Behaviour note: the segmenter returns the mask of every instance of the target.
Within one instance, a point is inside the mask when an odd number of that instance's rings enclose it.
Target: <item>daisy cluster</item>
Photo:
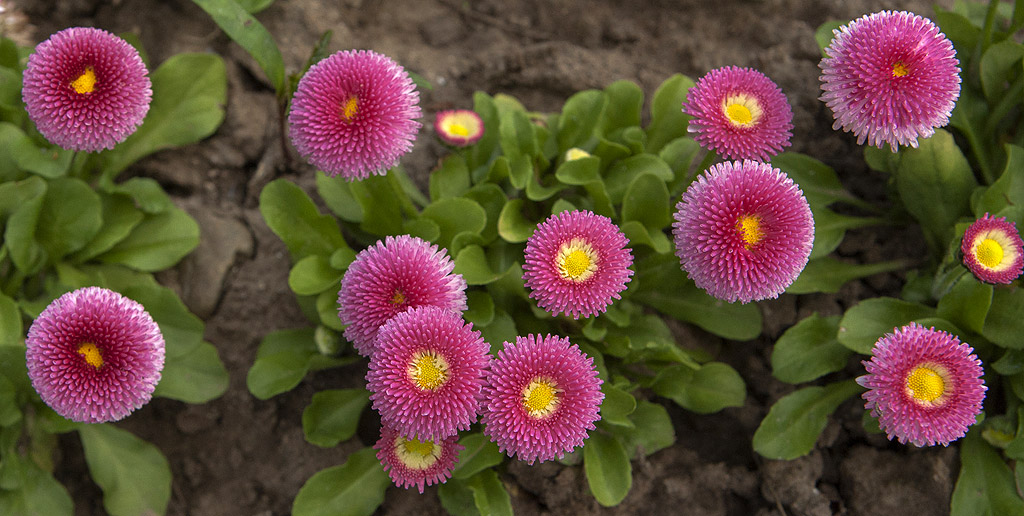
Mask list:
[[[339,294],[339,315],[356,350],[370,359],[366,379],[373,408],[379,412],[382,427],[376,455],[395,484],[402,487],[416,486],[421,493],[427,485],[446,482],[457,464],[459,455],[458,432],[469,429],[482,415],[486,434],[507,454],[530,462],[550,460],[580,446],[594,426],[603,397],[593,361],[565,338],[530,336],[506,344],[493,360],[490,346],[461,314],[466,307],[465,280],[452,272],[453,265],[445,251],[419,238],[403,235],[385,239],[359,253],[345,274]]]

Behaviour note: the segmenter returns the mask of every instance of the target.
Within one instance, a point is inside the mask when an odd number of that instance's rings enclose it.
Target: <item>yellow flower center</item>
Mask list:
[[[422,470],[430,467],[440,458],[442,450],[440,445],[432,441],[421,441],[417,439],[407,439],[403,437],[397,437],[394,443],[394,450],[397,456],[407,468],[418,470]]]
[[[85,94],[93,92],[96,84],[96,76],[93,67],[86,67],[85,71],[69,84],[78,94]]]
[[[941,368],[936,366],[922,365],[914,369],[908,376],[906,380],[906,391],[908,395],[922,404],[933,405],[939,405],[942,403],[937,402],[945,393],[945,382],[943,378],[943,374],[940,372]]]
[[[892,66],[892,73],[893,77],[903,77],[909,74],[909,69],[902,61],[896,61]]]
[[[582,239],[575,238],[560,248],[556,261],[557,268],[562,278],[575,282],[583,282],[589,279],[596,271],[598,263],[598,256],[591,246]]]
[[[736,229],[739,233],[744,243],[744,247],[749,250],[759,243],[764,239],[765,233],[761,223],[761,217],[757,215],[742,215],[736,223]]]
[[[77,353],[83,356],[87,363],[97,369],[99,369],[104,363],[101,352],[95,344],[86,342],[78,348]]]
[[[526,411],[531,417],[539,419],[546,417],[553,413],[557,408],[560,402],[560,394],[562,391],[556,387],[553,381],[541,378],[536,378],[525,388],[522,394],[522,402]]]
[[[749,127],[757,123],[763,114],[763,111],[757,99],[747,94],[740,93],[728,96],[723,102],[722,106],[723,112],[729,121],[736,127]]]
[[[391,304],[396,306],[406,302],[407,299],[404,293],[401,290],[397,289],[394,292],[390,301]]]
[[[979,263],[988,268],[996,268],[1003,260],[1004,254],[1003,247],[995,240],[991,238],[986,238],[979,243],[975,249],[975,256]]]
[[[347,100],[342,107],[341,117],[344,122],[351,123],[358,112],[359,104],[358,99],[355,95],[351,95]]]
[[[424,351],[415,354],[407,372],[411,380],[422,390],[436,390],[445,384],[449,375],[449,365],[443,357],[432,351]]]
[[[463,125],[458,123],[452,123],[447,129],[449,133],[459,136],[463,136],[464,137],[469,135],[469,129]]]

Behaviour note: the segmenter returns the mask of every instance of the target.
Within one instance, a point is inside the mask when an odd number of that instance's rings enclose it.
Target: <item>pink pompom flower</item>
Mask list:
[[[376,455],[394,483],[399,487],[406,488],[416,486],[422,495],[426,486],[445,483],[458,463],[460,451],[465,447],[457,443],[458,435],[453,435],[439,440],[422,440],[406,437],[392,427],[382,426],[380,439],[373,447],[378,450]]]
[[[461,109],[459,110],[449,110],[438,112],[435,117],[434,126],[436,133],[445,143],[458,147],[465,147],[473,144],[480,140],[484,133],[484,124],[481,118],[475,111]]]
[[[437,306],[459,313],[466,309],[466,282],[460,274],[452,274],[454,264],[444,250],[417,237],[402,235],[390,236],[360,252],[349,266],[341,284],[338,301],[341,322],[348,325],[344,332],[345,338],[352,342],[356,351],[365,356],[372,355],[378,329],[388,320],[410,308],[420,306]]]
[[[28,61],[23,77],[22,95],[28,114],[41,134],[49,141],[66,149],[91,152],[112,148],[135,132],[147,114],[152,96],[151,84],[146,67],[136,50],[124,40],[104,30],[85,27],[75,27],[60,31],[38,45]]]
[[[887,142],[895,153],[900,145],[918,147],[918,138],[927,138],[934,134],[935,128],[946,125],[960,92],[959,64],[953,45],[932,21],[909,12],[883,11],[866,15],[835,31],[834,39],[825,50],[827,56],[819,63],[823,94],[820,98],[832,110],[835,120],[833,128],[851,132],[857,136],[857,142],[881,147]]]
[[[857,378],[857,383],[869,390],[861,395],[866,401],[865,408],[870,410],[890,439],[896,438],[902,443],[910,442],[918,446],[945,445],[964,436],[980,412],[987,388],[982,379],[983,371],[980,360],[972,353],[974,349],[949,333],[912,323],[878,339],[874,347],[870,361],[862,361],[868,374]]]
[[[298,152],[313,165],[332,177],[339,175],[348,180],[364,179],[373,174],[382,175],[410,150],[421,125],[416,119],[420,117],[419,95],[412,80],[403,68],[386,56],[370,51],[340,51],[313,65],[298,83],[289,115],[290,137]]]
[[[525,251],[524,278],[526,287],[531,290],[530,297],[536,299],[540,307],[555,315],[564,313],[576,319],[603,313],[625,288],[633,273],[630,268],[632,257],[626,237],[609,218],[586,211],[566,211],[553,215],[539,225],[527,242]]]
[[[149,401],[160,378],[165,356],[165,344],[160,329],[141,304],[110,290],[97,287],[87,287],[64,294],[49,305],[32,324],[28,331],[26,357],[29,378],[44,402],[65,418],[76,422],[99,423],[120,420]]]
[[[713,166],[688,187],[677,207],[673,229],[676,252],[683,268],[698,286],[714,297],[729,302],[739,301],[744,303],[778,296],[796,279],[808,261],[814,238],[814,221],[809,205],[801,190],[786,174],[767,163],[748,161],[723,162]]]
[[[987,212],[982,218],[977,220],[968,227],[962,240],[961,249],[965,266],[981,281],[993,284],[1008,284],[1020,276],[1024,267],[1024,256],[1022,240],[1013,222],[1007,221],[1005,217],[991,217]]]
[[[507,343],[492,363],[485,391],[486,405],[482,418],[485,434],[510,456],[532,463],[560,457],[581,445],[599,417],[600,406],[604,396],[600,389],[601,381],[591,359],[566,338],[549,335],[545,337],[530,335],[516,338],[516,343]]]
[[[691,88],[683,105],[683,111],[694,118],[689,122],[688,131],[696,133],[695,139],[700,145],[717,153],[727,159],[750,159],[767,160],[790,144],[793,113],[786,97],[778,86],[770,79],[756,69],[728,66],[710,71]]]
[[[484,380],[490,359],[489,346],[477,332],[455,312],[434,306],[424,306],[411,309],[394,317],[381,328],[366,377],[374,408],[380,413],[382,423],[394,427],[403,436],[430,439],[441,439],[466,429],[478,419]]]

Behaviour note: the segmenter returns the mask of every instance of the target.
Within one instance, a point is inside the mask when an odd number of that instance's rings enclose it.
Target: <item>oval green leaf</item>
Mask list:
[[[322,470],[310,477],[298,492],[292,507],[292,516],[370,516],[383,501],[386,489],[391,485],[391,480],[376,457],[376,451],[372,448],[364,448],[349,455],[347,460],[344,464]]]
[[[592,432],[589,438],[583,444],[584,470],[591,492],[596,500],[603,506],[610,507],[619,504],[626,496],[631,488],[632,482],[632,470],[628,455],[624,447],[615,437],[599,432]]]

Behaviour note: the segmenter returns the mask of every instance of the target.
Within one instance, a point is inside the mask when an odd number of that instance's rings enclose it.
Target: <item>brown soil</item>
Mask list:
[[[216,345],[232,377],[224,397],[199,407],[159,398],[120,425],[158,446],[170,461],[174,476],[170,516],[285,515],[303,482],[320,469],[342,463],[347,454],[376,440],[376,423],[368,411],[357,438],[334,449],[321,449],[304,442],[300,414],[318,389],[362,386],[365,363],[311,375],[295,390],[264,402],[250,396],[244,380],[260,339],[270,331],[307,325],[287,285],[289,261],[285,246],[269,231],[256,208],[260,188],[274,178],[284,176],[311,190],[313,170],[280,156],[273,93],[253,61],[188,0],[13,0],[28,16],[30,41],[35,44],[61,28],[83,25],[139,34],[153,64],[185,51],[217,52],[227,60],[230,79],[227,119],[216,135],[195,146],[150,157],[129,170],[129,174],[155,177],[200,223],[205,237],[197,252],[159,279],[176,289],[207,324],[206,339]],[[756,67],[780,84],[795,111],[793,150],[808,153],[835,167],[847,188],[873,201],[885,202],[885,178],[868,172],[851,137],[831,131],[831,115],[818,99],[818,49],[813,37],[816,26],[829,19],[848,19],[883,9],[908,9],[928,17],[931,3],[923,0],[731,0],[521,1],[280,0],[258,16],[280,43],[289,70],[299,67],[323,31],[334,31],[331,49],[368,48],[391,56],[435,85],[421,100],[428,117],[440,109],[471,107],[471,92],[510,93],[536,111],[556,111],[572,92],[628,78],[639,83],[649,97],[660,82],[677,71],[696,78],[713,68],[728,65]],[[687,327],[680,332],[683,346],[706,346],[740,371],[748,383],[747,405],[705,417],[689,413],[662,399],[675,422],[678,444],[634,463],[633,490],[620,506],[604,509],[591,498],[581,468],[548,463],[532,466],[512,462],[501,474],[517,514],[853,515],[890,515],[912,507],[917,514],[946,515],[958,461],[954,448],[919,449],[896,445],[861,429],[862,404],[852,401],[842,406],[810,456],[788,462],[764,460],[751,451],[750,438],[771,403],[794,388],[771,378],[768,358],[774,337],[809,313],[837,314],[864,297],[898,293],[902,277],[884,275],[845,286],[838,295],[787,296],[763,304],[766,335],[753,342],[728,342]],[[839,250],[841,256],[864,261],[912,255],[921,242],[914,232],[888,230],[853,231]],[[63,438],[58,477],[70,488],[78,515],[103,515],[100,490],[89,481],[77,438]],[[392,487],[378,514],[444,514],[430,487],[425,495]],[[423,179],[444,151],[426,127],[404,164],[416,176]],[[857,375],[860,365],[853,359],[845,375]]]

